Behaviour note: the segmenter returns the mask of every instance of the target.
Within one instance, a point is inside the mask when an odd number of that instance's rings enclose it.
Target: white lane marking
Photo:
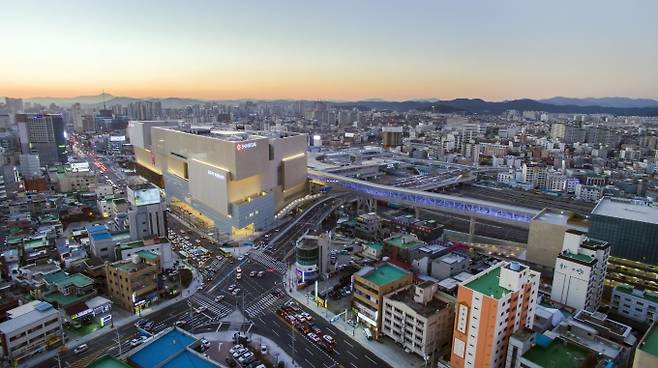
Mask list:
[[[376,362],[367,355],[365,355],[366,359],[370,360],[371,362],[376,364]]]
[[[280,334],[273,329],[272,330],[276,335],[280,337]]]
[[[343,342],[352,348],[355,347],[351,344],[346,340],[343,340],[345,341]]]
[[[346,352],[353,357],[353,358],[358,360],[358,359],[354,354],[349,351]]]

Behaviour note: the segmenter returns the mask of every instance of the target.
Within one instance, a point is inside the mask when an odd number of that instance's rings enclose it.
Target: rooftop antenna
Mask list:
[[[103,110],[106,110],[106,106],[105,95],[104,88],[102,91],[103,106]]]

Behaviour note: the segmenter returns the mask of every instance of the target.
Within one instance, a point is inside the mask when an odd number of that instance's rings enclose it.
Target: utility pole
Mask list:
[[[119,351],[119,356],[122,356],[122,349],[120,336],[119,332],[119,328],[118,327],[114,329],[116,330],[115,331],[117,336],[116,341],[118,345]]]

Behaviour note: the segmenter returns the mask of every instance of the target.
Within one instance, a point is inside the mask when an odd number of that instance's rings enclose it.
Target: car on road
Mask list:
[[[236,295],[240,293],[241,289],[240,291],[240,288],[236,288],[232,291],[232,295]]]
[[[249,274],[250,277],[255,277],[257,274],[257,272],[255,271],[251,271]]]
[[[205,306],[201,306],[195,310],[199,313],[204,312],[207,308]]]
[[[312,317],[309,313],[303,312],[301,314],[307,321],[311,321],[312,319]]]
[[[332,353],[334,351],[333,346],[329,343],[323,341],[317,344],[321,347],[321,349],[328,353]]]
[[[259,278],[262,278],[264,274],[264,271],[260,271],[257,273],[257,277]]]
[[[307,335],[308,338],[312,341],[316,343],[319,343],[321,340],[319,336],[313,332],[309,332]]]
[[[241,267],[237,267],[236,270],[237,273],[241,273],[242,271]]]
[[[324,334],[322,338],[328,343],[333,344],[337,343],[336,342],[336,341],[332,336]]]
[[[210,346],[210,342],[206,339],[205,338],[201,338],[200,341],[202,346],[207,348],[208,347]]]
[[[261,346],[260,350],[261,354],[266,355],[268,354],[268,349],[266,345],[261,345]]]
[[[146,336],[140,336],[142,337],[132,339],[130,342],[131,347],[135,347],[138,346],[144,342],[147,338]]]
[[[182,320],[178,320],[173,324],[176,326],[181,326],[185,324],[186,322]]]
[[[236,280],[241,280],[242,276],[242,275],[241,273],[237,273],[236,276]]]
[[[215,302],[219,302],[223,300],[225,296],[223,295],[219,295],[214,298]]]
[[[82,344],[78,346],[72,351],[76,354],[79,354],[89,349],[87,344]]]
[[[242,261],[246,258],[245,257],[241,255],[241,256],[238,257],[238,261]]]
[[[236,288],[236,285],[235,284],[232,284],[228,287],[228,291],[231,292]]]

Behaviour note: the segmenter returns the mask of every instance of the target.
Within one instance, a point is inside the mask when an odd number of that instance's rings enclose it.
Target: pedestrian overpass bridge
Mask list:
[[[539,210],[507,205],[494,202],[424,191],[420,190],[383,185],[317,170],[309,169],[308,174],[309,179],[323,183],[329,186],[351,190],[369,197],[414,208],[420,208],[439,211],[468,217],[472,219],[478,219],[513,225],[519,227],[528,228],[533,217],[538,214]],[[447,181],[445,185],[454,185],[455,181]]]

